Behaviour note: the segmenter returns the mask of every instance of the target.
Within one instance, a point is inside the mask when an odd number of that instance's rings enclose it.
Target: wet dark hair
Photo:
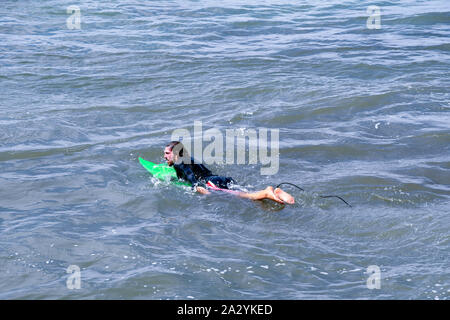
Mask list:
[[[167,148],[168,146],[170,150],[173,151],[174,155],[180,159],[189,158],[189,154],[187,150],[185,150],[185,148],[183,144],[179,141],[172,141],[166,145]]]

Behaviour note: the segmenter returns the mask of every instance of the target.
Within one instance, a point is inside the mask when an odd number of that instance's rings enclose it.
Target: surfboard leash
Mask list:
[[[334,197],[339,199],[344,202],[344,203],[350,207],[353,207],[350,204],[341,197],[336,195],[319,195],[319,197],[324,198],[329,198]],[[304,189],[292,183],[286,182],[281,182],[283,183],[279,183],[275,188],[275,189],[284,184],[290,185],[295,187],[301,190],[301,191],[305,191]]]

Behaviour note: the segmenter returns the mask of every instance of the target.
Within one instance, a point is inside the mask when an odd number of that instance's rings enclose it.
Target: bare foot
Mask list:
[[[270,186],[265,189],[266,193],[266,197],[270,199],[279,203],[284,204],[284,201],[278,197],[275,193],[273,189],[274,188]]]
[[[289,204],[293,204],[295,203],[295,199],[289,194],[285,192],[281,189],[280,188],[276,188],[274,191],[275,195],[280,199]]]

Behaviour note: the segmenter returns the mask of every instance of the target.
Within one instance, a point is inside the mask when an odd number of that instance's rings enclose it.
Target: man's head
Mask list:
[[[179,163],[184,157],[188,157],[188,153],[184,148],[183,144],[181,142],[177,141],[172,141],[168,144],[167,144],[164,150],[164,158],[167,162],[168,165],[171,166],[175,163]]]

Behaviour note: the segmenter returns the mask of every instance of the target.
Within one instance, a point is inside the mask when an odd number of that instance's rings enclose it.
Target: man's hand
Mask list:
[[[211,193],[204,188],[199,186],[196,188],[196,191],[202,194],[209,194]]]

